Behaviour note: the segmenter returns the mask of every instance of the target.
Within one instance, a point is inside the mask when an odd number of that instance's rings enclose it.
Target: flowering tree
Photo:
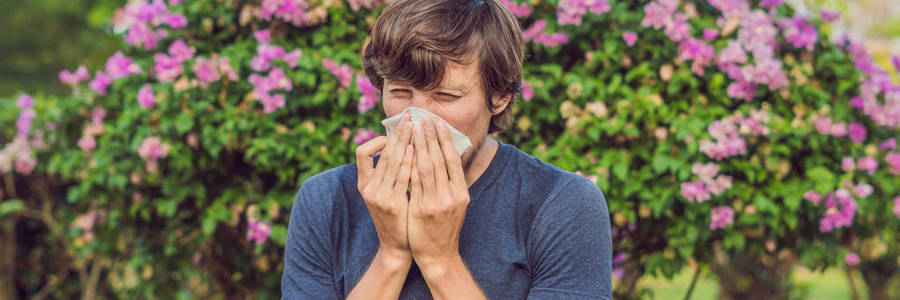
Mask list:
[[[817,270],[847,264],[869,273],[874,283],[884,282],[898,270],[900,215],[900,153],[895,146],[900,124],[900,88],[874,63],[859,43],[846,36],[832,39],[817,28],[837,15],[801,16],[777,0],[645,1],[564,0],[502,3],[521,19],[528,57],[520,101],[513,106],[516,127],[498,137],[546,161],[589,178],[605,191],[613,222],[615,291],[618,298],[637,297],[636,282],[645,275],[672,277],[692,260],[718,273],[726,296],[785,296],[787,266],[799,263]],[[71,96],[23,95],[3,106],[2,122],[17,124],[1,131],[0,173],[5,175],[0,213],[7,238],[23,258],[10,267],[24,272],[17,289],[36,296],[146,295],[163,298],[218,293],[269,298],[278,296],[287,217],[298,186],[309,176],[354,160],[354,147],[380,134],[379,92],[362,75],[359,53],[366,34],[385,3],[375,0],[150,1],[132,1],[114,15],[109,28],[125,43],[103,66],[79,66],[60,72],[59,80],[73,88]],[[749,282],[776,286],[775,295],[752,294],[760,289],[730,283],[748,281],[725,264],[739,270],[761,270]],[[17,228],[36,234],[37,238],[16,237]],[[59,261],[50,267],[38,267],[37,261]]]

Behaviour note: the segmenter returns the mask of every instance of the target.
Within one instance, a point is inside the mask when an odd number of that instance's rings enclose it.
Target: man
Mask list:
[[[347,164],[313,176],[302,184],[294,203],[289,224],[282,283],[283,299],[611,299],[611,241],[608,209],[602,192],[589,180],[543,162],[508,144],[492,139],[488,134],[509,128],[509,110],[520,90],[524,47],[517,18],[497,0],[397,0],[391,3],[377,20],[363,54],[366,75],[381,94],[384,114],[392,117],[411,106],[427,110],[444,120],[427,120],[415,127],[405,115],[391,136],[375,138],[357,148],[357,163]],[[460,156],[452,145],[448,124],[467,136],[473,145]]]

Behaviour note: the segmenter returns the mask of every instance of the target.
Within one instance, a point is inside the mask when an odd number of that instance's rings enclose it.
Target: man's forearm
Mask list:
[[[424,277],[434,299],[440,300],[449,299],[488,299],[472,276],[459,255],[445,260],[425,263],[420,266]]]
[[[366,271],[351,291],[347,298],[349,300],[372,299],[398,299],[399,295],[409,271],[412,263],[412,256],[407,257],[403,254],[392,254],[379,249]]]

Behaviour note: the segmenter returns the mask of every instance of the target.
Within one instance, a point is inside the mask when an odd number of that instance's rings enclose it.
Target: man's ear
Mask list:
[[[512,98],[513,94],[505,94],[507,95],[499,96],[494,96],[491,102],[495,104],[494,106],[491,110],[491,115],[496,115],[504,111],[509,104]]]

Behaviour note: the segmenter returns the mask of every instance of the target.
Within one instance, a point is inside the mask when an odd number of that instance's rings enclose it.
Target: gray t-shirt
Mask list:
[[[469,189],[470,201],[460,236],[460,254],[474,279],[490,299],[611,299],[611,235],[608,209],[604,195],[598,187],[586,178],[543,162],[509,144],[500,142],[499,149],[486,170]],[[374,256],[379,244],[373,222],[357,188],[357,170],[354,162],[314,175],[301,185],[293,205],[286,242],[282,287],[283,299],[344,299],[363,275]],[[400,294],[400,299],[433,299],[417,265],[413,263]]]

